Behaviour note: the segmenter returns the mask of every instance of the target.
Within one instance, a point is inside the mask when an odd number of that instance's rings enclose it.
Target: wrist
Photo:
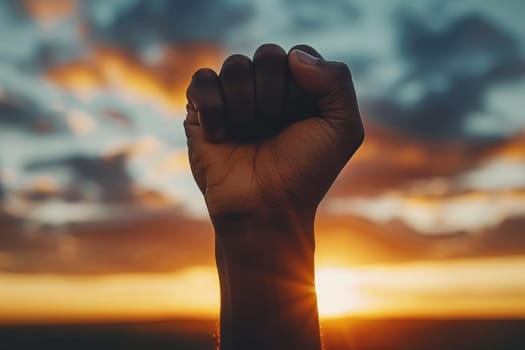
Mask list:
[[[244,214],[216,217],[212,219],[215,230],[215,239],[218,269],[228,268],[231,273],[252,273],[271,274],[288,278],[299,279],[313,285],[314,273],[314,253],[315,249],[314,232],[314,215],[305,213],[300,215],[288,213],[258,213],[254,214]]]

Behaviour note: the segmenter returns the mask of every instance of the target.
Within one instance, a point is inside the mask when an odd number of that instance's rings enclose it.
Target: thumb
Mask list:
[[[330,121],[333,127],[346,129],[356,134],[356,137],[363,133],[363,128],[361,122],[354,88],[350,71],[346,64],[339,62],[326,61],[321,58],[315,57],[299,49],[295,49],[290,52],[288,61],[291,74],[298,87],[315,99],[321,113],[321,117]]]

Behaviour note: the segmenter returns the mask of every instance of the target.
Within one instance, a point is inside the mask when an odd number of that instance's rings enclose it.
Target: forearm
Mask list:
[[[313,215],[308,219],[293,220],[293,216],[283,216],[277,217],[240,217],[214,220],[216,235],[216,255],[221,287],[221,325],[220,346],[221,350],[268,349],[276,350],[283,349],[317,350],[321,349],[318,317],[314,281],[314,254]]]

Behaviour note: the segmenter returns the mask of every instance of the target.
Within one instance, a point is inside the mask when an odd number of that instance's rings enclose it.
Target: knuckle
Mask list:
[[[239,66],[251,65],[251,59],[246,56],[239,54],[233,54],[226,58],[224,62],[223,63],[223,69],[232,67]]]
[[[219,75],[220,83],[222,87],[223,91],[228,90],[228,87],[232,88],[232,84],[238,86],[243,86],[249,83],[253,77],[253,70],[252,61],[248,57],[241,55],[236,54],[228,57],[224,62],[221,68]]]
[[[278,45],[271,43],[267,43],[258,47],[255,52],[253,58],[254,60],[258,59],[262,56],[283,56],[287,55],[283,48]]]
[[[194,73],[192,77],[191,81],[186,91],[186,96],[188,100],[195,99],[199,94],[202,89],[206,89],[207,87],[212,86],[217,83],[217,74],[212,69],[208,68],[201,68]]]
[[[218,76],[217,75],[213,69],[209,68],[200,68],[193,74],[192,79],[192,83],[197,83],[201,81],[206,80],[214,79]]]

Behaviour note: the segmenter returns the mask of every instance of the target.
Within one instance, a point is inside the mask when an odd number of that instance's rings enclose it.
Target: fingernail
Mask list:
[[[313,56],[303,51],[296,49],[293,50],[300,62],[309,65],[314,65],[318,63],[319,59],[319,58]]]

